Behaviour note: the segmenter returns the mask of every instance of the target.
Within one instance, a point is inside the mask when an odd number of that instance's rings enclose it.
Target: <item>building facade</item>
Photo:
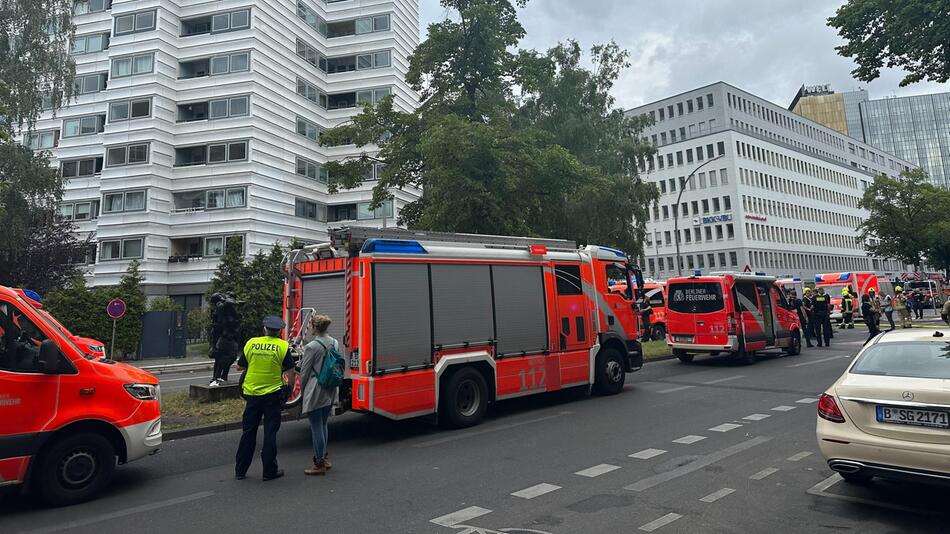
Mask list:
[[[834,93],[828,85],[801,88],[788,109],[803,116],[847,134],[867,144],[911,162],[925,170],[935,185],[950,187],[950,92],[925,95],[870,100],[865,90],[840,93]],[[842,121],[846,124],[846,129],[839,129]]]
[[[868,257],[855,231],[867,213],[857,206],[864,190],[878,173],[895,176],[912,165],[726,83],[720,82],[629,110],[627,114],[651,116],[655,122],[644,134],[658,149],[643,170],[643,179],[657,185],[660,195],[647,223],[644,269],[651,277],[666,278],[677,275],[676,236],[680,244],[680,266],[683,273],[749,269],[779,276],[813,277],[817,273],[847,271],[876,271],[883,274],[901,272],[905,268],[896,261]]]
[[[401,207],[419,196],[417,191],[394,191],[395,199],[377,210],[369,209],[373,182],[382,168],[373,169],[362,188],[329,195],[324,163],[361,153],[354,145],[320,147],[319,134],[359,113],[363,104],[392,96],[398,109],[413,110],[418,97],[404,81],[409,56],[419,41],[417,0],[103,0],[76,0],[72,51],[76,64],[76,98],[63,108],[45,113],[25,142],[36,149],[49,149],[67,181],[61,215],[76,222],[80,232],[95,232],[97,249],[87,261],[93,285],[115,284],[132,259],[140,260],[147,294],[172,296],[192,307],[205,289],[228,242],[238,240],[248,255],[297,238],[306,242],[325,241],[328,225],[393,225]]]

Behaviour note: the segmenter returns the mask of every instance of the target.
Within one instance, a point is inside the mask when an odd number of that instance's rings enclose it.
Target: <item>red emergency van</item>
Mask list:
[[[833,308],[830,316],[831,320],[840,322],[843,316],[842,309],[842,300],[843,290],[849,287],[856,292],[852,295],[855,299],[855,319],[859,318],[860,314],[859,308],[861,295],[867,294],[872,288],[879,296],[881,292],[878,276],[872,272],[844,272],[842,273],[824,273],[815,275],[815,286],[824,288],[825,293],[830,295]]]
[[[644,294],[648,298],[652,312],[650,316],[650,334],[649,338],[653,340],[665,340],[667,332],[666,299],[666,282],[646,278],[644,284]],[[614,293],[622,293],[626,291],[627,287],[626,282],[616,282],[609,287],[609,290]]]
[[[766,276],[734,273],[673,278],[667,281],[668,343],[677,357],[684,363],[690,363],[696,354],[716,354],[724,352],[748,364],[755,363],[755,352],[771,349],[781,349],[790,355],[800,354],[801,345],[801,329],[797,313],[792,310],[775,278]]]
[[[158,379],[134,367],[85,354],[57,324],[18,291],[0,286],[0,486],[19,485],[35,490],[47,501],[56,504],[69,504],[92,498],[108,485],[116,466],[157,452],[162,442]]]
[[[333,242],[290,253],[285,268],[287,273],[285,315],[295,346],[307,341],[301,329],[310,313],[327,314],[333,321],[329,333],[340,341],[350,367],[340,394],[342,408],[400,419],[433,414],[445,425],[459,427],[478,424],[490,402],[577,386],[590,386],[602,395],[621,392],[626,374],[643,366],[633,294],[610,293],[607,281],[642,276],[621,251],[597,246],[577,247],[572,241],[412,231],[397,229],[344,228],[329,231]]]

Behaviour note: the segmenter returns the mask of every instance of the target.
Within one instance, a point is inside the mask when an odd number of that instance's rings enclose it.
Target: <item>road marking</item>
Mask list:
[[[630,458],[641,459],[646,460],[658,456],[667,452],[666,450],[650,448],[629,455]]]
[[[670,513],[639,527],[639,530],[647,532],[652,532],[660,528],[677,520],[682,517],[680,514]]]
[[[769,467],[750,476],[749,478],[752,480],[761,480],[773,474],[780,469]]]
[[[640,492],[647,490],[663,483],[696,471],[734,455],[771,440],[773,438],[766,436],[759,436],[707,455],[672,470],[648,477],[625,487],[624,489]]]
[[[179,381],[192,380],[207,379],[212,377],[212,374],[207,376],[197,376],[184,378],[168,379],[160,379],[160,383],[175,382]]]
[[[813,454],[812,453],[812,452],[807,451],[803,451],[796,454],[788,458],[787,457],[787,461],[794,462],[800,461],[801,460]]]
[[[703,502],[710,503],[714,502],[736,491],[731,488],[723,488],[719,490],[699,499],[699,500]]]
[[[44,534],[65,531],[87,526],[94,524],[140,513],[178,505],[212,496],[216,493],[212,491],[204,491],[176,498],[151,503],[103,514],[98,515],[83,519],[30,531],[28,534]]]
[[[805,404],[809,404],[813,403],[818,402],[819,398],[804,398],[796,401],[796,403]]]
[[[835,473],[806,491],[807,494],[862,504],[912,513],[930,515],[936,515],[942,513],[924,509],[917,509],[894,504],[856,497],[825,492],[831,487],[844,479],[839,474]]]
[[[756,413],[744,417],[741,419],[752,421],[759,421],[767,418],[771,416],[770,414],[764,414]]]
[[[423,448],[469,438],[475,436],[509,429],[521,426],[546,421],[574,413],[570,411],[563,411],[556,414],[502,425],[461,433],[454,433],[449,436],[426,441],[412,445],[415,448]]]
[[[793,406],[792,406],[783,405],[772,408],[772,411],[786,412],[794,409],[797,407]]]
[[[693,388],[696,386],[686,385],[688,386],[683,386],[671,388],[663,390],[660,390],[656,393],[670,393],[684,390]]]
[[[812,360],[785,366],[791,368],[795,368],[810,365],[846,358],[851,358],[847,355],[840,355],[814,360]]]
[[[514,496],[526,499],[532,499],[545,494],[561,489],[561,487],[556,485],[545,483],[541,483],[510,494]]]
[[[492,510],[487,509],[476,506],[471,506],[452,513],[441,516],[430,520],[431,523],[446,527],[452,527],[457,524],[463,523],[475,518],[485,515],[492,512]]]
[[[721,383],[738,379],[744,378],[744,375],[737,375],[724,378],[703,382],[703,384],[708,385]]]
[[[684,444],[692,444],[707,438],[705,436],[693,435],[688,435],[672,441],[675,443]]]
[[[576,472],[574,474],[585,477],[592,478],[602,475],[621,468],[622,467],[618,466],[607,464],[601,464]]]
[[[727,432],[733,430],[742,426],[741,424],[726,423],[713,427],[707,430],[718,432]]]

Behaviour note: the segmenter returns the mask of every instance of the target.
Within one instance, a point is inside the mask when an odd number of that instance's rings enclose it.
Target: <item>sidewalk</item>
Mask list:
[[[136,360],[128,360],[124,362],[128,364],[150,372],[154,374],[211,369],[212,369],[215,361],[204,355],[193,355],[182,358],[152,358]]]

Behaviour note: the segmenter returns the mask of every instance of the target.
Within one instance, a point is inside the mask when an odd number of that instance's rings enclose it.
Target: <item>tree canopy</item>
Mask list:
[[[942,83],[950,81],[950,0],[850,0],[828,19],[829,26],[836,28],[846,44],[836,47],[840,55],[854,59],[858,66],[852,73],[856,79],[869,82],[879,77],[881,68],[900,68],[909,72],[899,85],[904,86],[924,80]]]
[[[281,266],[285,251],[276,243],[268,254],[259,252],[248,261],[245,260],[242,241],[229,239],[224,253],[205,296],[209,299],[215,293],[229,293],[239,301],[237,308],[241,318],[240,336],[243,341],[260,334],[263,318],[268,315],[281,315],[283,303],[283,273]]]
[[[360,186],[371,164],[385,164],[374,190],[374,206],[392,197],[393,189],[421,189],[421,198],[404,207],[398,219],[412,228],[457,232],[558,237],[623,248],[637,256],[642,248],[647,207],[658,195],[655,187],[640,180],[636,169],[653,150],[641,135],[648,119],[626,117],[608,93],[623,68],[627,68],[627,54],[612,43],[592,48],[593,71],[582,66],[583,54],[578,43],[568,42],[545,52],[513,51],[525,33],[510,0],[442,0],[443,7],[454,12],[453,18],[429,25],[428,37],[410,58],[407,81],[421,96],[420,106],[412,113],[398,111],[391,96],[374,106],[368,105],[353,121],[323,133],[320,141],[326,145],[354,143],[365,151],[359,156],[328,163],[332,191]]]

